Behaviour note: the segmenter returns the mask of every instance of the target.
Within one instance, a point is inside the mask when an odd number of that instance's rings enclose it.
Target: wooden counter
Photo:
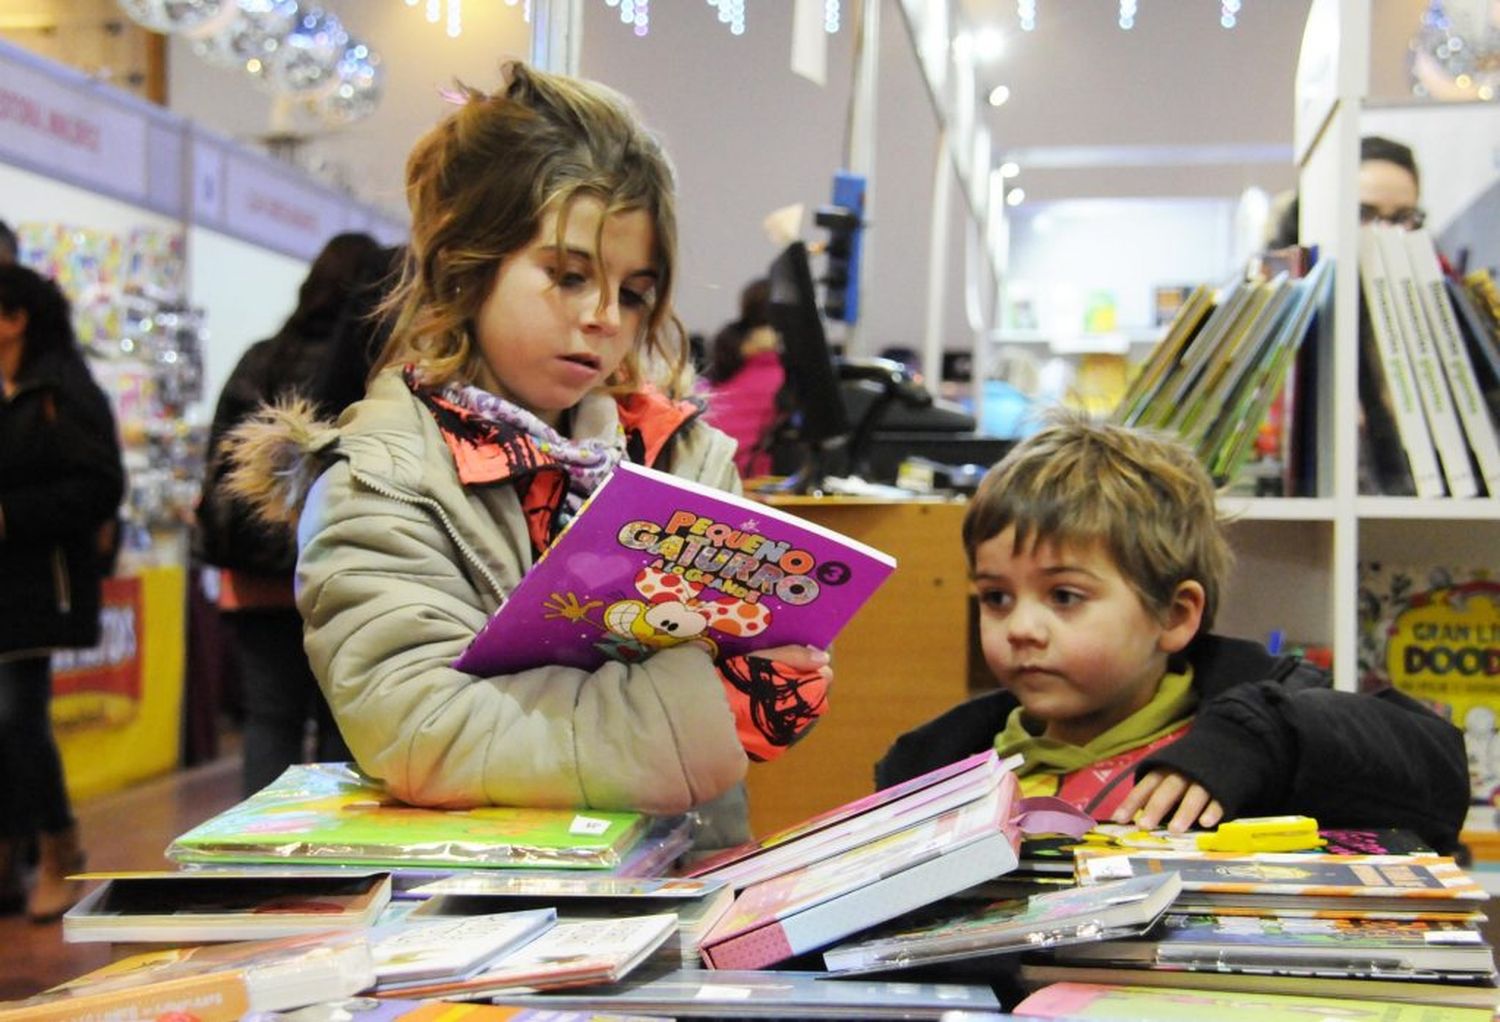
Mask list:
[[[961,501],[928,500],[893,502],[863,498],[775,496],[766,501],[895,556],[898,568],[842,632],[832,648],[834,679],[826,714],[803,740],[772,762],[751,764],[748,782],[752,830],[759,837],[873,791],[873,766],[897,735],[960,702],[967,696],[969,652],[967,567],[959,531],[966,504]]]

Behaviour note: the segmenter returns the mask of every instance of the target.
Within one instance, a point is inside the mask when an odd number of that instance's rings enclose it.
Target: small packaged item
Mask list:
[[[1291,852],[1317,849],[1324,845],[1324,839],[1319,835],[1317,821],[1310,817],[1298,815],[1233,819],[1220,824],[1215,831],[1198,835],[1197,844],[1199,850],[1238,853],[1265,852]]]

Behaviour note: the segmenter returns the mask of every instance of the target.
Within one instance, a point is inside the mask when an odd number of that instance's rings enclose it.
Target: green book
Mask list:
[[[293,765],[265,788],[172,841],[165,854],[176,862],[369,865],[435,868],[512,867],[606,869],[615,868],[643,834],[650,819],[643,813],[584,810],[489,807],[449,810],[415,807],[397,801],[383,786],[347,763]]]

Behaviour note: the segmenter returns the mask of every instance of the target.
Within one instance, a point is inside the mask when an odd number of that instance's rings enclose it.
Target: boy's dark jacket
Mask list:
[[[1138,777],[1154,767],[1176,770],[1204,785],[1223,806],[1228,817],[1298,813],[1314,817],[1325,827],[1399,827],[1415,832],[1439,851],[1453,851],[1468,806],[1469,786],[1466,755],[1460,730],[1394,688],[1367,695],[1333,691],[1328,674],[1294,657],[1274,657],[1256,643],[1204,634],[1186,650],[1200,702],[1188,734],[1144,759],[1135,770]],[[875,767],[877,788],[883,788],[991,746],[1018,701],[1006,691],[992,692],[966,702],[899,738]]]

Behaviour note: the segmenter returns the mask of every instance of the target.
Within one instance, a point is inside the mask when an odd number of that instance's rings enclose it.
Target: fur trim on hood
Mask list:
[[[269,523],[294,527],[310,488],[329,462],[320,455],[337,442],[340,436],[331,422],[318,419],[315,406],[303,398],[263,406],[227,435],[224,449],[231,464],[225,478],[227,492],[253,509],[258,517]]]

